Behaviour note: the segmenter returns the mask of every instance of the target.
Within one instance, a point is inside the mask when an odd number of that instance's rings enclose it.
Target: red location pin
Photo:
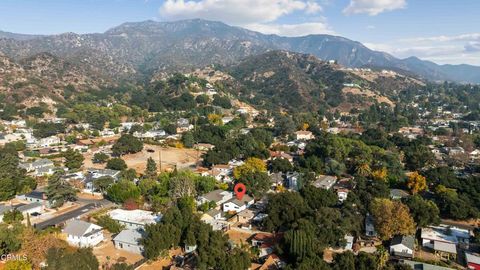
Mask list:
[[[234,188],[234,192],[235,194],[237,199],[240,200],[242,199],[246,192],[246,186],[242,183],[237,183]]]

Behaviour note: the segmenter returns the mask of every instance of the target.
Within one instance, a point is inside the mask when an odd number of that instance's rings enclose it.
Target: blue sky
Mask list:
[[[362,42],[370,48],[385,51],[402,58],[412,56],[416,56],[439,63],[466,63],[480,65],[480,18],[477,14],[480,9],[480,1],[473,0],[276,0],[0,0],[0,30],[21,33],[44,34],[54,34],[66,32],[86,33],[101,32],[124,22],[150,20],[167,21],[190,18],[200,18],[223,21],[227,23],[266,33],[293,36],[324,33],[338,35]]]

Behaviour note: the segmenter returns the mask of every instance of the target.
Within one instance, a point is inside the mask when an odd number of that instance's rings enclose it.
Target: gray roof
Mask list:
[[[222,193],[226,191],[220,189],[209,192],[201,196],[204,198],[209,201],[211,201],[218,202],[222,200],[224,196],[220,193]]]
[[[212,209],[207,212],[205,213],[207,214],[212,217],[213,217],[221,213],[222,212],[216,209]]]
[[[443,267],[425,263],[407,260],[401,260],[400,262],[407,265],[411,266],[414,270],[453,270],[453,268]]]
[[[337,177],[333,176],[323,175],[324,176],[319,176],[316,181],[315,181],[311,184],[317,188],[330,189],[337,181]]]
[[[23,205],[22,205],[16,208],[18,211],[22,212],[30,210],[38,207],[42,207],[42,204],[39,202],[34,202],[29,204]]]
[[[465,254],[467,263],[471,263],[478,264],[480,265],[480,255],[476,255],[471,253],[466,252]]]
[[[457,254],[456,245],[452,243],[441,242],[439,241],[434,241],[434,250],[438,251],[447,252],[453,254]]]
[[[78,237],[85,235],[87,231],[92,224],[92,223],[87,222],[80,220],[75,219],[68,222],[67,223],[63,230],[63,232],[69,235],[80,236]]]
[[[390,197],[395,197],[402,198],[407,197],[409,196],[408,192],[405,191],[400,189],[391,189],[390,192]]]
[[[115,242],[120,242],[139,246],[140,244],[140,238],[141,240],[143,236],[141,231],[139,230],[134,230],[128,229],[120,232],[113,240]]]
[[[407,247],[412,250],[414,249],[414,245],[415,241],[414,236],[403,236],[397,235],[399,236],[395,236],[391,241],[390,245],[392,246],[396,245],[401,244]]]

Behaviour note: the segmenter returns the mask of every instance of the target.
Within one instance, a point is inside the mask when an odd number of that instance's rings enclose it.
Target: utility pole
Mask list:
[[[160,173],[162,173],[162,147],[160,147],[159,152],[159,163]]]

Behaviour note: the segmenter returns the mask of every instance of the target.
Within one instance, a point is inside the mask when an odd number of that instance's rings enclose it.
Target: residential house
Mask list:
[[[270,151],[270,159],[273,160],[277,159],[278,158],[282,158],[287,160],[291,163],[293,163],[293,156],[292,156],[289,154],[282,151]]]
[[[226,165],[221,164],[217,165],[214,165],[212,168],[211,173],[214,178],[218,181],[225,183],[230,183],[232,180],[231,176],[233,172],[233,167],[230,165]]]
[[[25,217],[28,213],[30,215],[34,213],[42,213],[44,210],[44,206],[42,203],[38,202],[33,202],[33,203],[17,206],[16,209],[17,210],[23,214]]]
[[[243,228],[247,228],[250,229],[251,227],[251,223],[253,219],[255,216],[255,212],[249,209],[245,209],[245,210],[238,212],[237,215],[233,216],[229,221],[235,223],[240,223]]]
[[[39,203],[48,208],[48,207],[52,206],[47,198],[45,191],[35,190],[31,192],[23,195],[17,195],[16,198],[27,201],[33,203]]]
[[[61,142],[60,138],[56,136],[52,136],[48,137],[37,140],[36,144],[36,147],[49,147],[51,146],[60,144]]]
[[[110,177],[116,182],[119,178],[121,171],[109,169],[101,169],[89,168],[91,169],[87,169],[87,174],[85,178],[83,180],[84,187],[84,191],[89,192],[95,192],[94,181],[99,178],[104,177]]]
[[[165,131],[163,130],[148,130],[150,131],[140,132],[137,131],[133,133],[133,135],[134,137],[142,139],[155,139],[164,137],[167,135]]]
[[[376,233],[374,222],[374,218],[369,214],[367,214],[365,218],[365,235],[371,237],[376,237],[377,235],[377,231]]]
[[[346,200],[348,196],[348,193],[354,189],[355,187],[355,183],[354,183],[352,178],[344,178],[339,180],[333,185],[333,189],[337,194],[337,196],[340,202],[342,202]]]
[[[223,117],[222,120],[223,125],[224,125],[232,121],[234,118],[233,116],[225,116],[227,117]]]
[[[474,162],[478,160],[480,160],[480,150],[478,149],[476,149],[472,151],[469,154],[470,159],[473,163]]]
[[[403,190],[399,189],[390,189],[390,198],[394,200],[400,200],[409,196],[409,193]]]
[[[314,139],[314,136],[312,132],[310,131],[297,131],[296,133],[295,131],[295,136],[296,140],[310,140]]]
[[[150,211],[140,210],[139,209],[133,210],[114,209],[107,214],[112,218],[117,221],[128,229],[134,230],[137,229],[142,229],[148,224],[156,223],[160,221],[162,216],[159,214],[157,215]]]
[[[300,174],[297,172],[288,172],[286,175],[286,180],[288,189],[295,191],[298,191],[301,187],[300,178]]]
[[[76,219],[74,219],[67,222],[62,232],[67,235],[67,242],[71,245],[79,247],[91,247],[95,246],[104,240],[103,230],[100,226],[91,223]]]
[[[454,261],[457,257],[457,248],[455,244],[446,242],[435,241],[433,245],[433,249],[436,255],[443,259],[448,259],[446,260],[454,259]]]
[[[251,197],[247,195],[244,195],[242,199],[240,200],[236,198],[232,198],[223,204],[223,211],[226,212],[233,212],[237,213],[245,210],[254,203],[254,198]]]
[[[197,205],[200,205],[205,203],[214,202],[218,206],[226,202],[231,199],[232,199],[233,195],[233,193],[232,192],[219,189],[212,191],[203,195],[199,196],[197,200]]]
[[[471,235],[470,231],[465,229],[445,225],[441,225],[437,226],[430,226],[426,228],[422,228],[421,231],[422,246],[427,247],[433,249],[435,248],[435,243],[438,242],[448,243],[456,245],[460,245],[464,247],[468,247]]]
[[[311,184],[317,188],[321,188],[323,189],[330,190],[334,185],[337,181],[337,177],[335,176],[323,175],[321,175],[316,178],[316,180]]]
[[[283,186],[284,182],[284,178],[283,173],[279,172],[277,173],[272,173],[270,176],[270,182],[272,187]]]
[[[474,253],[465,252],[465,257],[467,265],[467,268],[471,270],[480,270],[480,255],[472,254]]]
[[[39,159],[32,162],[27,162],[19,164],[19,167],[26,170],[28,172],[33,172],[39,169],[48,168],[54,167],[54,162],[48,159]]]
[[[345,244],[344,249],[347,250],[352,250],[353,248],[354,241],[354,237],[350,235],[345,235],[344,237],[345,241]]]
[[[210,144],[206,143],[198,143],[194,145],[194,149],[201,151],[207,151],[211,150],[215,148],[215,145]]]
[[[184,118],[181,118],[177,120],[177,126],[176,130],[177,134],[185,133],[186,132],[192,130],[194,126],[190,124],[189,120]]]
[[[399,260],[399,263],[405,264],[411,267],[411,269],[418,270],[455,270],[452,268],[445,267],[429,264],[425,263],[416,261],[406,260]]]
[[[132,229],[127,229],[122,231],[117,235],[113,238],[113,240],[115,248],[127,251],[132,253],[141,254],[143,253],[144,249],[143,244],[142,246],[140,242],[143,237],[143,232],[142,230]]]
[[[215,209],[210,209],[210,210],[202,214],[204,215],[201,216],[201,220],[221,220],[223,219],[221,210]]]
[[[280,236],[281,235],[277,235],[270,233],[257,233],[252,237],[251,242],[251,246],[256,247],[259,249],[259,257],[262,258],[269,255],[273,253],[274,249],[274,247],[279,240]]]
[[[410,236],[404,236],[398,235],[393,238],[390,243],[390,249],[389,247],[390,254],[394,255],[395,256],[407,258],[413,258],[414,254],[414,248],[415,240],[414,236],[408,235]]]

